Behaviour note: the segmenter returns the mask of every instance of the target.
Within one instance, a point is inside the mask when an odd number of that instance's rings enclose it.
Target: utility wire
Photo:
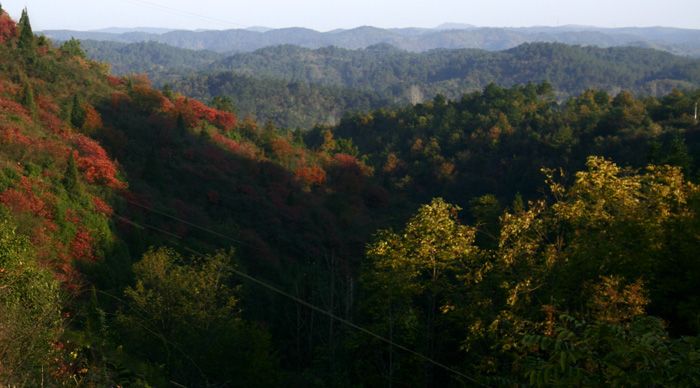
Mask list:
[[[127,202],[168,218],[172,219],[203,231],[217,236],[235,243],[247,246],[252,248],[256,248],[255,246],[222,234],[207,228],[198,225],[187,221],[142,204],[129,199],[122,196],[118,196],[122,199]]]
[[[465,374],[395,342],[349,321],[304,300],[280,289],[264,281],[254,277],[232,267],[231,271],[237,275],[283,296],[339,322],[373,337],[390,345],[424,360],[453,374],[457,375],[483,387],[489,388],[491,387]],[[164,216],[190,225],[204,231],[208,232],[235,242],[239,241],[212,231],[208,229],[156,210],[145,205],[139,204],[122,197],[125,200]],[[182,237],[173,234],[156,227],[149,225],[140,225],[119,215],[114,213],[116,217],[142,229],[149,228],[168,235],[182,241]],[[184,245],[184,249],[202,258],[207,256],[203,254]]]

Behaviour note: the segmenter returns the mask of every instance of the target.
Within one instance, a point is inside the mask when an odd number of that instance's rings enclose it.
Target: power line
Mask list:
[[[360,331],[377,339],[426,361],[453,374],[457,375],[483,387],[489,388],[491,387],[465,374],[395,342],[349,321],[283,290],[234,268],[230,270],[237,275],[294,301],[312,310],[327,316],[356,330]],[[122,197],[127,201],[164,216],[190,225],[206,232],[208,232],[235,242],[240,242],[234,239],[181,219],[156,210],[145,205],[139,204]],[[173,234],[156,227],[147,224],[141,225],[115,213],[113,213],[116,217],[142,229],[149,228],[168,235],[182,241],[182,237]],[[184,245],[184,249],[202,258],[207,256],[203,254]]]
[[[163,216],[177,221],[190,226],[211,234],[238,244],[245,245],[252,248],[256,248],[255,246],[222,234],[212,230],[171,215],[160,211],[151,207],[142,204],[129,199],[122,196],[118,196],[125,201],[148,210],[152,212]]]

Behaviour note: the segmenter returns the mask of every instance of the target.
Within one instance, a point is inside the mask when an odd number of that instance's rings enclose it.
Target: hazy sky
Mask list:
[[[0,0],[0,4],[13,18],[18,19],[23,8],[27,7],[34,30],[55,29],[85,30],[112,27],[154,27],[192,29],[225,29],[263,26],[275,28],[290,27],[305,27],[325,32],[337,28],[352,28],[365,25],[387,28],[402,27],[435,27],[446,22],[498,27],[577,24],[604,27],[661,26],[700,29],[700,0],[505,0],[299,0],[291,1],[269,0],[27,0]]]

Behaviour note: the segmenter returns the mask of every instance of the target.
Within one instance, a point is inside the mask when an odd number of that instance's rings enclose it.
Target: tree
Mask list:
[[[232,253],[221,252],[203,257],[184,258],[170,248],[151,249],[133,267],[136,281],[135,286],[126,288],[125,295],[129,308],[121,311],[118,318],[125,330],[134,340],[132,347],[144,356],[164,365],[169,379],[188,386],[207,386],[228,381],[234,386],[273,386],[276,378],[274,359],[271,355],[269,335],[240,319],[238,288],[231,288],[231,271],[230,262]]]
[[[79,129],[81,128],[85,122],[86,118],[86,112],[83,106],[83,98],[79,93],[75,93],[73,99],[70,112],[70,121],[73,126]]]
[[[52,360],[52,345],[60,338],[62,321],[61,312],[62,301],[60,297],[58,283],[51,271],[37,261],[28,238],[17,234],[14,228],[6,220],[0,221],[0,381],[9,386],[38,386],[45,380],[40,371],[45,368],[47,372],[53,369]]]
[[[64,42],[60,47],[61,52],[66,55],[74,57],[76,56],[81,58],[86,59],[87,55],[85,51],[82,49],[80,40],[73,37],[68,41]]]
[[[18,36],[17,31],[16,24],[6,12],[0,8],[0,43],[16,38]]]
[[[213,108],[224,112],[235,113],[235,110],[233,106],[233,101],[229,96],[223,95],[218,95],[213,97],[209,104],[209,106]]]
[[[69,194],[74,195],[78,193],[80,189],[79,182],[79,174],[77,165],[74,154],[75,153],[71,152],[66,165],[66,169],[62,181],[64,187]]]
[[[435,360],[446,345],[439,329],[445,319],[445,315],[454,309],[454,301],[460,290],[458,285],[475,279],[481,268],[478,261],[478,249],[473,245],[476,231],[459,223],[456,216],[460,208],[437,198],[427,205],[422,206],[408,222],[403,230],[397,233],[389,230],[379,232],[367,250],[368,265],[363,269],[362,279],[371,294],[367,302],[371,305],[369,313],[383,324],[378,329],[391,340],[400,342],[413,341],[409,344]],[[409,383],[396,378],[400,371],[403,379],[417,379],[415,371],[410,369],[396,370],[399,363],[394,349],[389,347],[389,367],[386,373],[388,380],[399,385]],[[434,384],[431,366],[425,364],[422,379],[424,384]]]
[[[684,337],[676,340],[669,337],[661,321],[657,318],[644,315],[638,316],[627,326],[601,321],[588,322],[566,315],[561,315],[561,324],[556,327],[556,336],[528,335],[523,338],[523,344],[533,350],[534,355],[528,358],[524,374],[532,386],[541,387],[697,387],[700,383],[700,337]]]
[[[31,26],[26,8],[24,8],[21,15],[20,20],[18,24],[19,28],[19,34],[18,47],[28,52],[34,50],[35,46],[34,35]]]
[[[24,88],[21,103],[29,113],[33,115],[36,114],[36,104],[34,98],[33,92],[28,80],[25,80]]]

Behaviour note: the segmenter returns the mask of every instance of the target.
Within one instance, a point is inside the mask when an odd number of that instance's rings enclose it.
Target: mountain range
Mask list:
[[[496,28],[457,24],[444,24],[435,28],[415,28],[385,29],[368,26],[322,32],[304,28],[269,29],[262,27],[243,29],[193,31],[152,29],[148,28],[126,29],[113,28],[95,31],[49,30],[43,31],[44,35],[55,40],[86,39],[130,43],[149,41],[164,43],[175,47],[199,50],[205,49],[223,53],[244,52],[282,44],[290,44],[310,48],[333,46],[350,49],[359,49],[382,43],[388,43],[403,50],[421,52],[441,48],[479,48],[493,51],[509,49],[528,42],[557,42],[575,45],[593,45],[601,47],[630,46],[660,49],[679,55],[700,57],[700,30],[662,27],[642,27],[606,28],[572,25],[553,27]]]

